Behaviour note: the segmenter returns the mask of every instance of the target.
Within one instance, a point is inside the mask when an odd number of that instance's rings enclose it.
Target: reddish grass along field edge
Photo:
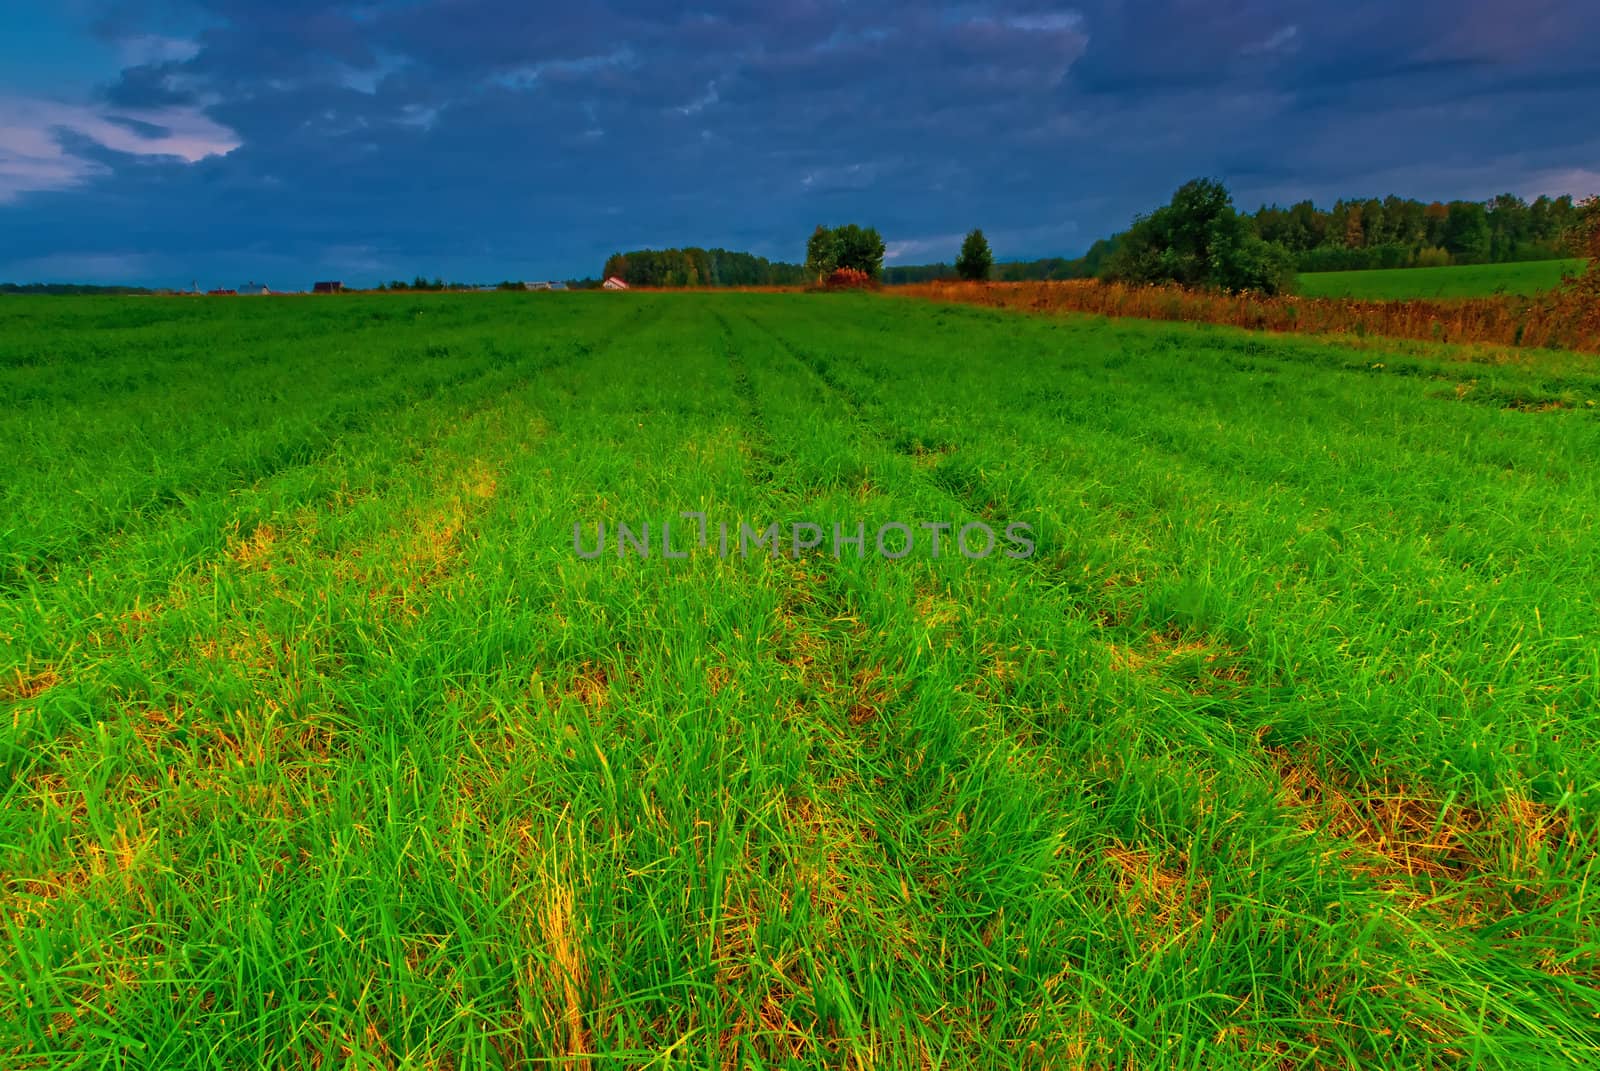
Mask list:
[[[1585,286],[1597,272],[1593,270],[1578,284],[1537,300],[1511,296],[1445,300],[1370,301],[1212,293],[1159,286],[1137,287],[1091,280],[1013,283],[933,282],[894,288],[896,295],[1030,311],[1071,312],[1172,321],[1205,322],[1284,332],[1369,334],[1450,343],[1486,343],[1513,346],[1560,348],[1600,354],[1600,304],[1593,286]]]

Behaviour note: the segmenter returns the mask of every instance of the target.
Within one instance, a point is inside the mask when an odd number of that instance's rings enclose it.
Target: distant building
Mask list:
[[[619,278],[613,276],[606,279],[603,284],[603,288],[607,290],[625,290],[629,288],[627,283]]]
[[[270,288],[265,284],[254,282],[249,282],[238,288],[238,293],[245,295],[267,295],[271,293]]]
[[[523,286],[525,290],[532,291],[561,291],[567,289],[566,283],[561,281],[536,281],[534,282],[524,282]]]
[[[314,284],[312,292],[315,294],[332,294],[342,292],[344,288],[342,282],[338,281],[319,281]]]

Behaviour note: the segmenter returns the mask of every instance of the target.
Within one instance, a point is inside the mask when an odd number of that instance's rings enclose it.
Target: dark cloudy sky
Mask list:
[[[932,0],[709,0],[696,4],[522,0],[55,0],[0,5],[0,279],[232,285],[253,277],[289,289],[326,276],[362,283],[423,273],[468,281],[594,275],[613,250],[680,244],[719,245],[797,261],[814,224],[859,221],[878,226],[901,263],[952,258],[966,228],[984,226],[1001,258],[1075,254],[1196,174],[1225,178],[1241,203],[1395,193],[1424,198],[1600,192],[1600,1],[1586,0],[1103,0],[945,4]]]

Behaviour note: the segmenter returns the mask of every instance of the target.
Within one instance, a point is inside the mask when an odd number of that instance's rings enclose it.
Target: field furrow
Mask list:
[[[1394,353],[1210,329],[1019,316],[854,295],[629,294],[346,297],[301,305],[19,300],[0,309],[0,569],[0,1063],[21,1067],[943,1067],[1584,1067],[1600,1049],[1600,919],[1591,900],[1600,836],[1600,590],[1593,559],[1600,425],[1587,410],[1600,370],[1576,357],[1507,366],[1460,351]],[[1470,400],[1542,396],[1557,380],[1577,406],[1533,413]]]

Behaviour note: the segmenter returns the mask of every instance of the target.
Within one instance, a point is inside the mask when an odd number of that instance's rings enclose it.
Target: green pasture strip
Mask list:
[[[1567,276],[1581,273],[1587,262],[1577,259],[1434,267],[1305,273],[1297,276],[1297,293],[1311,297],[1393,300],[1481,297],[1499,294],[1535,296],[1553,289]]]

